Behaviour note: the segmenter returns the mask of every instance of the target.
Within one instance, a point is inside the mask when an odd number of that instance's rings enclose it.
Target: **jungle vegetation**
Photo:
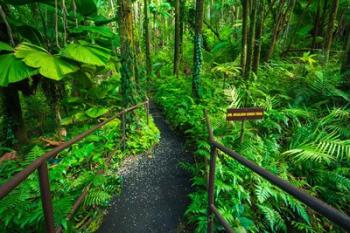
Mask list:
[[[52,147],[87,129],[114,112],[133,105],[149,97],[163,110],[165,116],[175,129],[184,133],[191,148],[195,148],[193,164],[180,164],[192,174],[193,191],[190,196],[191,202],[185,214],[190,229],[197,233],[207,232],[207,179],[209,152],[208,133],[203,120],[203,110],[208,110],[216,138],[225,145],[293,184],[350,215],[350,0],[195,0],[0,0],[0,157],[0,185]],[[63,225],[67,232],[92,232],[97,229],[112,195],[120,189],[120,179],[113,173],[125,156],[144,152],[151,149],[159,139],[159,133],[152,121],[149,127],[141,116],[142,110],[128,116],[127,145],[125,152],[120,149],[120,121],[116,120],[50,162],[52,189],[54,193],[55,223]],[[220,154],[217,163],[215,202],[220,212],[237,232],[343,232],[339,228],[301,203],[230,159]],[[28,180],[9,196],[0,201],[0,232],[43,232],[43,216],[37,177],[31,175]],[[226,108],[261,107],[266,110],[264,120],[245,122],[243,136],[240,138],[241,124],[225,121]],[[65,218],[73,202],[85,186],[90,182],[94,191],[89,194],[73,221],[67,222]],[[91,171],[102,168],[105,173],[95,176]],[[224,232],[219,224],[215,226],[216,232]]]

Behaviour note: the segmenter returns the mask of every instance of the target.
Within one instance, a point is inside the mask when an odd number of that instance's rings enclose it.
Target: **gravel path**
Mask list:
[[[155,122],[161,132],[161,137],[160,144],[156,147],[155,152],[152,158],[142,155],[130,158],[125,161],[120,171],[124,181],[121,196],[115,198],[112,203],[112,206],[105,218],[103,224],[97,233],[174,233],[182,232],[181,219],[182,219],[188,203],[188,195],[191,187],[189,174],[183,170],[178,166],[180,161],[190,161],[192,157],[190,153],[185,151],[184,144],[184,140],[173,132],[166,123],[156,108],[152,105],[151,112]]]

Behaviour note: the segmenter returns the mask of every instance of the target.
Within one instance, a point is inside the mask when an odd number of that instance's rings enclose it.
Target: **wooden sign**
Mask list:
[[[227,115],[226,117],[227,121],[236,121],[251,120],[255,120],[262,119],[264,116],[264,109],[260,108],[243,108],[241,109],[228,109],[227,111]]]

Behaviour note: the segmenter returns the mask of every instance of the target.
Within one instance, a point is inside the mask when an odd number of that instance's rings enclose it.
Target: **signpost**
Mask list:
[[[256,120],[263,119],[264,115],[264,109],[260,108],[242,108],[240,109],[229,109],[228,108],[226,117],[227,121],[241,121],[240,142],[241,143],[243,142],[244,128],[244,121],[247,120]]]

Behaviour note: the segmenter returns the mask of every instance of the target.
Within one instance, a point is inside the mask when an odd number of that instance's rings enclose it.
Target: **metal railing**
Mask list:
[[[11,191],[22,183],[29,175],[38,170],[42,204],[44,213],[46,232],[49,233],[59,233],[63,230],[60,224],[56,230],[55,227],[52,202],[49,179],[49,172],[47,162],[50,159],[54,158],[62,151],[68,148],[72,145],[80,141],[113,120],[119,117],[121,118],[122,142],[122,148],[125,149],[126,135],[126,114],[135,110],[143,106],[145,107],[147,120],[147,125],[149,122],[149,100],[148,100],[121,111],[112,117],[102,122],[88,130],[80,134],[68,141],[58,146],[52,150],[44,154],[29,165],[23,170],[15,175],[8,181],[0,186],[0,200],[7,196]],[[90,185],[88,185],[82,192],[82,193],[74,204],[70,212],[66,218],[70,220],[73,216],[88,193]]]
[[[216,208],[214,199],[215,183],[215,171],[217,154],[217,150],[221,151],[255,173],[259,175],[274,185],[278,186],[279,188],[293,196],[321,215],[327,218],[345,230],[350,232],[350,217],[324,202],[299,189],[277,176],[261,167],[232,150],[223,145],[215,140],[212,127],[211,126],[207,112],[204,112],[209,133],[209,141],[211,146],[210,167],[209,173],[208,196],[208,233],[213,233],[214,221],[214,216],[218,219],[227,232],[232,233],[234,232],[228,222],[223,217]]]

